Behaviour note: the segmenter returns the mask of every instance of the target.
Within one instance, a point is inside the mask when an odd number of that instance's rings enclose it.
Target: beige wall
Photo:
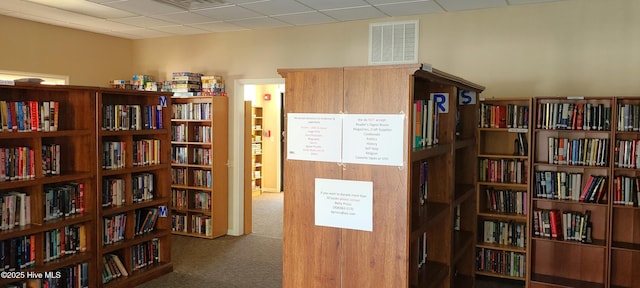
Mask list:
[[[133,71],[132,65],[133,41],[94,33],[64,28],[0,15],[0,27],[2,27],[2,42],[0,46],[0,70],[16,71],[69,76],[69,81],[71,85],[107,86],[109,80],[118,79],[130,79]]]
[[[263,163],[262,174],[262,188],[264,192],[279,192],[277,185],[277,167],[279,160],[278,153],[280,137],[280,98],[278,90],[278,85],[258,85],[256,88],[256,101],[263,109],[263,132],[270,131],[271,135],[270,137],[263,136],[262,149],[263,153],[262,158]],[[264,97],[265,94],[271,94],[271,100],[265,102]]]

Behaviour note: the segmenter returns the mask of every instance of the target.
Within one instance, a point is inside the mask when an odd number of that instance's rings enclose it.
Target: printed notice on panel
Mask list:
[[[372,212],[373,204],[373,182],[315,178],[315,225],[322,226],[368,231],[373,231],[373,216]]]
[[[401,114],[345,114],[343,117],[343,162],[348,163],[399,166],[403,166],[404,144],[405,137],[403,132],[405,115]]]
[[[302,113],[287,113],[287,159],[292,160],[322,161],[329,162],[341,162],[341,148],[342,122],[340,114]]]

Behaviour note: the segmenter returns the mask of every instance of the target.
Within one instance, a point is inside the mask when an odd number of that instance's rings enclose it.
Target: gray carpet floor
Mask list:
[[[172,260],[175,272],[162,276],[137,287],[143,288],[205,287],[220,288],[282,288],[282,233],[283,221],[282,217],[283,193],[264,193],[253,198],[253,234],[241,236],[225,236],[210,240],[184,236],[172,236]],[[517,283],[507,283],[488,280],[478,280],[475,288],[519,288],[524,286]]]

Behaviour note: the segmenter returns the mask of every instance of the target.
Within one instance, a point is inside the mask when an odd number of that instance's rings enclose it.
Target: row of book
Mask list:
[[[611,116],[611,107],[600,103],[573,103],[569,102],[565,103],[554,103],[548,102],[546,103],[538,103],[537,109],[536,127],[540,129],[563,130],[586,130],[607,131],[611,130],[610,122]]]
[[[171,151],[172,163],[179,164],[189,164],[189,154],[191,154],[191,163],[199,165],[212,165],[212,149],[208,148],[191,148],[191,153],[189,153],[188,147],[180,146],[174,146]]]
[[[29,147],[19,146],[21,147],[16,147],[0,148],[0,182],[8,181],[21,180],[35,179],[35,151]]]
[[[526,133],[518,133],[516,138],[514,140],[514,155],[519,156],[527,156],[528,154],[528,143]]]
[[[212,236],[212,224],[213,219],[210,216],[198,214],[193,214],[195,215],[191,215],[191,222],[192,232],[194,233],[203,235],[208,236]]]
[[[622,168],[631,168],[640,169],[640,140],[636,139],[634,140],[621,140],[617,139],[615,142],[614,159],[614,163],[615,167]]]
[[[72,225],[47,231],[44,234],[44,262],[48,262],[70,255],[80,253],[86,251],[87,246],[86,237],[86,229],[84,225]]]
[[[487,211],[508,214],[527,215],[527,207],[528,195],[526,191],[515,191],[508,189],[496,189],[492,187],[485,187],[485,193],[487,198],[485,207]]]
[[[518,223],[511,221],[508,222],[495,220],[485,220],[483,223],[483,230],[482,241],[486,244],[496,244],[506,246],[510,246],[523,248],[526,247],[526,223]]]
[[[508,104],[504,105],[482,102],[484,103],[480,103],[479,120],[479,127],[484,128],[507,128],[528,129],[529,113],[529,107],[515,104]]]
[[[413,118],[412,120],[414,124],[412,134],[414,141],[413,148],[418,148],[429,147],[438,144],[439,119],[438,110],[434,99],[430,99],[428,100],[415,100],[413,104]]]
[[[188,164],[188,147],[180,146],[173,146],[171,151],[171,155],[172,163],[177,164]]]
[[[591,211],[587,210],[584,213],[571,211],[561,211],[556,209],[546,210],[548,209],[533,210],[533,232],[534,236],[539,237],[567,241],[576,241],[584,243],[592,243],[592,234]]]
[[[175,207],[183,209],[188,209],[189,205],[188,196],[188,191],[183,189],[177,189],[173,188],[172,191],[172,206]]]
[[[83,183],[70,182],[62,185],[45,186],[44,191],[44,221],[49,221],[62,218],[69,217],[83,213],[85,209],[84,199],[85,195],[85,188]]]
[[[526,256],[524,253],[500,250],[496,250],[488,248],[478,247],[476,250],[476,271],[504,275],[514,277],[522,278],[526,277]]]
[[[208,192],[194,192],[193,195],[194,199],[193,203],[193,207],[196,209],[203,209],[207,210],[211,208],[211,194]]]
[[[54,271],[47,271],[41,272],[44,278],[37,278],[27,279],[3,286],[9,288],[89,288],[89,264],[86,262],[78,264],[70,266],[64,267]]]
[[[629,206],[640,207],[639,198],[640,200],[640,177],[616,176],[614,179],[614,191],[612,199],[614,205],[622,205]]]
[[[35,132],[39,131],[46,132],[58,131],[59,113],[59,102],[53,101],[6,101],[2,100],[0,103],[0,132]]]
[[[152,173],[138,173],[132,175],[132,199],[133,203],[136,203],[148,201],[154,199],[155,189],[155,175]]]
[[[103,244],[107,245],[116,243],[125,239],[126,219],[126,214],[120,214],[104,217],[103,218]]]
[[[101,206],[104,208],[121,206],[126,203],[125,194],[125,180],[121,178],[106,178],[106,177],[102,179],[102,201]]]
[[[640,131],[640,105],[636,104],[628,104],[618,103],[617,112],[618,112],[617,127],[617,131]]]
[[[104,284],[121,277],[128,277],[128,272],[125,267],[123,263],[120,259],[118,255],[114,254],[106,254],[102,256],[103,269],[102,274],[102,283]]]
[[[104,169],[111,170],[125,168],[126,164],[126,141],[106,141],[102,143],[103,152],[102,161],[102,168]]]
[[[102,130],[114,131],[129,130],[134,130],[163,129],[163,125],[162,121],[163,115],[163,110],[161,105],[144,105],[110,104],[106,104],[102,106]]]
[[[573,139],[549,137],[548,140],[548,164],[583,166],[608,166],[609,150],[609,139],[593,138],[587,138]]]
[[[173,103],[172,106],[172,119],[185,120],[211,120],[213,111],[211,103]]]
[[[187,130],[187,125],[185,124],[179,124],[175,125],[171,125],[171,141],[178,142],[187,142],[188,131]]]
[[[13,229],[16,227],[23,226],[31,224],[31,196],[23,192],[12,191],[5,193],[0,198],[1,203],[0,216],[1,221],[0,226],[0,230],[6,230]]]
[[[186,168],[172,168],[171,172],[172,174],[172,184],[177,185],[187,185],[187,179],[188,173]]]
[[[161,259],[160,257],[161,245],[159,238],[153,238],[152,240],[148,241],[135,245],[131,247],[131,271],[135,271],[154,264],[160,263]]]
[[[160,150],[161,152],[160,140],[156,139],[143,139],[134,141],[133,146],[133,165],[138,166],[157,165],[161,163]]]
[[[30,268],[35,266],[36,250],[37,245],[35,235],[27,235],[4,240],[0,240],[0,271],[19,271]]]
[[[135,235],[142,235],[154,231],[158,216],[158,208],[144,208],[142,209],[137,209],[135,212],[135,223],[134,225],[135,229],[134,231]]]
[[[203,187],[213,187],[213,178],[212,171],[210,170],[203,170],[197,169],[199,170],[194,170],[192,171],[193,175],[193,184],[194,186]]]
[[[479,177],[478,181],[483,182],[506,183],[516,183],[523,184],[527,183],[527,168],[528,166],[525,160],[521,159],[488,159],[484,158],[478,160],[479,164]]]
[[[171,216],[172,224],[172,231],[179,232],[188,232],[188,228],[187,224],[188,224],[187,215],[175,213],[174,212]]]
[[[43,175],[48,176],[57,175],[61,175],[61,146],[58,144],[42,144],[42,157]]]
[[[607,176],[602,176],[590,175],[583,187],[582,182],[583,177],[582,173],[573,173],[561,171],[534,171],[535,185],[535,194],[537,198],[554,199],[576,201],[590,203],[601,203],[606,200],[607,190]]]

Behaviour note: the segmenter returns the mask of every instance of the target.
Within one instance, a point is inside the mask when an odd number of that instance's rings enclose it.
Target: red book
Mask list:
[[[40,131],[39,120],[39,115],[38,102],[34,101],[28,101],[28,103],[30,110],[31,131],[35,132],[36,131]]]
[[[578,103],[577,105],[577,109],[576,126],[575,128],[578,130],[582,130],[583,128],[584,109],[584,104],[582,103]]]
[[[499,115],[499,119],[498,128],[506,128],[507,126],[507,110],[506,106],[499,105],[498,107]]]
[[[551,234],[551,238],[554,239],[558,239],[559,231],[558,227],[557,215],[558,214],[556,210],[550,210],[549,213],[549,217]]]
[[[579,201],[581,202],[585,202],[585,199],[588,199],[588,194],[589,194],[594,181],[594,176],[590,176],[587,182],[584,187]]]

